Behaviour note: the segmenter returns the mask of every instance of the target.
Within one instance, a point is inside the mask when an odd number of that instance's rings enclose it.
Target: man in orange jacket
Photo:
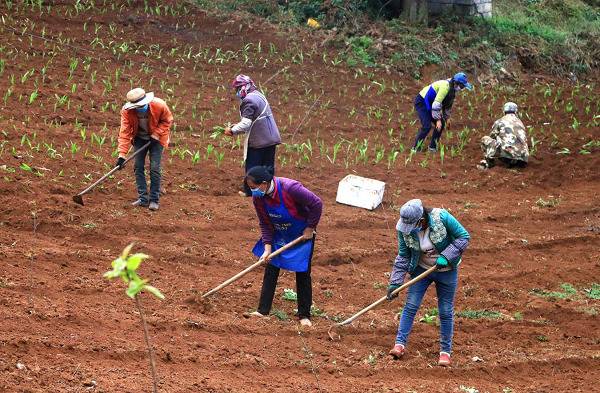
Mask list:
[[[147,93],[141,88],[135,88],[127,93],[127,102],[121,110],[121,123],[118,141],[119,157],[116,164],[122,170],[128,150],[133,145],[135,152],[150,142],[150,145],[135,157],[134,171],[138,193],[138,199],[131,204],[134,206],[149,207],[150,210],[159,210],[160,183],[161,179],[161,160],[163,149],[167,147],[170,139],[170,128],[173,122],[173,117],[171,111],[163,100],[155,97],[152,92]],[[144,169],[146,155],[149,155],[150,165],[150,193],[148,194],[146,178]]]

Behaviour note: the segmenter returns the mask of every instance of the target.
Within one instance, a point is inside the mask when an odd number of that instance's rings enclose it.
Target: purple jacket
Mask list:
[[[251,127],[248,146],[252,148],[262,148],[280,144],[281,140],[280,134],[272,113],[271,107],[265,97],[255,89],[246,95],[240,104],[240,114],[242,118],[252,119],[253,123]]]
[[[257,213],[261,230],[262,241],[267,244],[272,244],[274,232],[274,228],[266,211],[265,205],[273,206],[280,204],[278,189],[276,180],[279,180],[282,190],[283,201],[290,214],[296,218],[306,220],[307,226],[316,229],[320,219],[322,211],[322,202],[320,198],[312,192],[306,188],[298,181],[281,177],[274,177],[275,184],[275,188],[272,196],[266,195],[261,198],[257,197],[253,197],[253,203]]]

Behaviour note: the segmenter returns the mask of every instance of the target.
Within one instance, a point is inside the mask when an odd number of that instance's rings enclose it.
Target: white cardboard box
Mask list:
[[[385,188],[385,183],[381,181],[376,180],[353,175],[348,175],[340,181],[338,187],[336,202],[366,209],[373,210],[379,206],[382,202]]]

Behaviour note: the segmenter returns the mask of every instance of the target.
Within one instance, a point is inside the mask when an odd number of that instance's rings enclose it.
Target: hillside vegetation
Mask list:
[[[324,44],[346,53],[348,65],[387,66],[419,78],[421,67],[431,64],[450,69],[461,67],[469,70],[478,69],[501,75],[513,74],[521,71],[589,78],[595,77],[600,60],[600,10],[597,0],[507,0],[494,2],[494,17],[489,19],[448,15],[430,18],[428,26],[418,26],[407,23],[393,6],[394,2],[383,2],[368,0],[298,0],[273,2],[269,0],[223,0],[218,2],[196,0],[201,7],[226,12],[248,12],[269,22],[293,29],[305,25],[309,17],[319,22]]]

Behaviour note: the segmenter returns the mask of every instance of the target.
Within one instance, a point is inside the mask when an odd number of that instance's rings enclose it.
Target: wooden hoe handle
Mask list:
[[[200,297],[204,298],[218,291],[236,281],[262,264],[282,253],[287,250],[293,247],[304,240],[303,236],[301,236],[296,239],[282,247],[272,253],[265,259],[261,259],[237,274],[222,283],[204,294]]]

